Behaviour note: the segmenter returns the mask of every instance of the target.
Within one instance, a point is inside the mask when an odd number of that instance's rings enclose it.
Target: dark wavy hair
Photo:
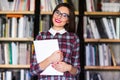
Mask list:
[[[66,23],[64,27],[68,32],[75,32],[75,12],[74,14],[75,9],[74,8],[71,4],[67,3],[61,3],[57,5],[54,10],[52,14],[52,18],[54,13],[58,8],[59,8],[63,6],[68,8],[69,12],[69,21],[68,19],[69,23]],[[52,20],[51,19],[51,21],[52,21]],[[52,24],[53,26],[53,23]]]

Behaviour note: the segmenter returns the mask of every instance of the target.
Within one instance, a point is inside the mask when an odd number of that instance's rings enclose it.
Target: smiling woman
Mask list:
[[[69,23],[69,18],[68,17],[69,13],[69,9],[63,6],[59,8],[53,13],[53,15],[52,20],[54,25],[53,26],[54,29],[59,30],[64,29],[64,26],[69,27],[67,26]]]
[[[80,59],[79,48],[79,41],[80,41],[78,37],[74,32],[75,28],[75,20],[74,7],[67,3],[62,3],[58,5],[57,5],[53,12],[52,17],[52,26],[48,31],[40,32],[36,38],[36,40],[46,40],[57,39],[58,41],[59,46],[59,50],[53,52],[52,55],[51,55],[44,60],[37,64],[36,53],[35,51],[33,55],[32,54],[31,64],[30,68],[32,76],[33,75],[37,75],[39,79],[37,80],[80,80],[75,78],[80,75],[80,64],[79,57]],[[51,66],[58,71],[63,73],[63,75],[41,75],[41,74],[49,65],[53,65]],[[40,53],[41,55],[45,53]]]
[[[74,7],[71,5],[67,3],[63,3],[57,6],[56,7],[54,10],[52,15],[52,19],[54,19],[54,14],[57,14],[55,12],[58,10],[60,11],[60,13],[64,13],[67,14],[69,16],[68,18],[62,19],[61,16],[58,16],[58,18],[61,18],[61,20],[66,21],[64,27],[68,32],[75,32],[75,13],[74,13]],[[52,22],[52,27],[54,23],[54,21]],[[67,20],[67,21],[66,20]]]

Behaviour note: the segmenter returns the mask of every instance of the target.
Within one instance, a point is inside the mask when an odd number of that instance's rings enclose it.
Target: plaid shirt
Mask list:
[[[79,44],[79,39],[77,35],[73,33],[69,33],[67,32],[60,34],[61,33],[57,33],[53,36],[52,32],[51,34],[50,31],[46,31],[48,32],[43,32],[39,33],[39,34],[36,39],[39,40],[54,39],[58,39],[60,51],[61,50],[64,54],[63,53],[64,57],[63,61],[67,63],[72,65],[73,66],[77,68],[77,73],[76,75],[73,75],[68,72],[65,72],[63,76],[58,76],[60,75],[56,76],[40,75],[40,74],[42,71],[40,68],[38,63],[37,62],[35,52],[32,56],[30,68],[32,76],[33,75],[38,75],[38,80],[77,80],[76,77],[78,74],[79,76],[80,70],[80,61],[79,57],[80,59],[79,49],[80,45]]]

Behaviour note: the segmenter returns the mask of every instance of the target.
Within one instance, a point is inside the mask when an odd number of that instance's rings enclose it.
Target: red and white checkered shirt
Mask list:
[[[64,54],[63,53],[64,57],[63,61],[67,63],[72,65],[73,66],[77,68],[77,72],[76,75],[73,75],[68,72],[65,72],[64,75],[60,76],[62,75],[58,76],[60,75],[56,76],[41,75],[39,74],[43,71],[40,69],[38,62],[37,64],[36,56],[35,52],[32,56],[30,67],[31,74],[34,75],[38,75],[38,80],[77,80],[76,78],[77,74],[78,76],[80,72],[80,52],[79,54],[80,43],[79,43],[80,41],[78,37],[75,33],[70,33],[64,30],[63,30],[60,32],[58,33],[53,31],[55,30],[51,29],[48,31],[44,32],[40,32],[36,39],[39,40],[54,39],[58,39],[60,51],[61,50]],[[55,33],[57,34],[52,34]]]

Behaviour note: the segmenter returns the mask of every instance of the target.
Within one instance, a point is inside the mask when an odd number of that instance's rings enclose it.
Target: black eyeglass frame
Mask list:
[[[65,19],[68,19],[69,17],[70,16],[66,13],[62,13],[58,10],[57,9],[54,13],[55,15],[60,16]]]

